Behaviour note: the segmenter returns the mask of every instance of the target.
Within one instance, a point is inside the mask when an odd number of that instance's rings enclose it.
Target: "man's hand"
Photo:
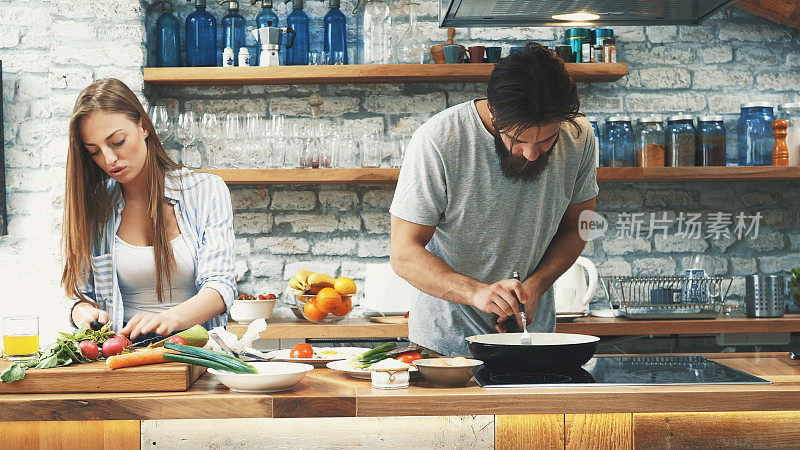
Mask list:
[[[170,311],[165,311],[157,314],[151,313],[138,313],[131,318],[126,325],[119,333],[126,335],[132,340],[136,339],[140,335],[154,332],[159,335],[166,336],[181,330],[181,325],[178,320],[174,318]]]
[[[528,301],[529,295],[525,290],[521,282],[514,279],[505,279],[492,284],[484,284],[474,291],[470,300],[471,305],[487,313],[494,313],[501,317],[506,317],[518,314],[520,301],[524,302]]]
[[[535,275],[534,275],[523,283],[523,288],[526,294],[527,298],[523,303],[525,304],[526,316],[526,326],[532,324],[538,303],[539,299],[546,289],[544,287]],[[495,328],[498,332],[503,333],[507,331],[503,324],[511,316],[505,316],[499,315]],[[518,314],[514,316],[520,329],[522,329],[521,318]]]

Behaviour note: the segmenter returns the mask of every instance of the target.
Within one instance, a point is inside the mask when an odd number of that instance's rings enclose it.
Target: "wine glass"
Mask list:
[[[199,168],[201,164],[201,154],[195,149],[192,153],[188,149],[189,145],[196,142],[198,138],[198,124],[194,112],[189,111],[179,114],[175,130],[174,138],[181,144],[180,157],[180,163],[189,167]]]
[[[159,138],[163,144],[170,140],[173,136],[173,126],[168,112],[165,106],[156,105],[151,108],[150,114],[149,112],[151,122]]]
[[[199,124],[199,137],[206,150],[206,157],[209,164],[213,167],[217,167],[220,162],[218,159],[218,147],[221,137],[221,129],[218,117],[213,113],[204,113]]]

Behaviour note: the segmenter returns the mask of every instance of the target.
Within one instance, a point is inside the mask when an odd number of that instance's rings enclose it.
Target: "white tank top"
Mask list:
[[[153,246],[138,246],[127,243],[115,235],[116,243],[117,274],[124,307],[124,320],[128,322],[136,313],[143,312],[159,313],[179,304],[195,295],[197,291],[195,281],[195,262],[182,234],[171,240],[176,266],[171,278],[171,292],[166,283],[163,297],[164,303],[159,303],[156,291],[156,276]]]

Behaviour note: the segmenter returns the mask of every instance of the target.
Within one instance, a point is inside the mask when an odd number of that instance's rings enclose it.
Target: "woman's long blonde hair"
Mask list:
[[[156,289],[159,302],[163,302],[163,289],[162,272],[171,287],[171,274],[175,264],[174,256],[167,234],[162,207],[165,197],[164,177],[172,170],[182,167],[171,160],[165,151],[146,112],[135,94],[121,80],[110,78],[94,82],[80,93],[74,107],[69,127],[69,143],[66,173],[65,205],[62,228],[62,245],[64,264],[61,282],[68,296],[88,301],[81,291],[84,280],[90,272],[92,246],[100,236],[102,225],[110,220],[112,207],[106,186],[109,176],[93,160],[83,143],[80,129],[82,120],[93,113],[100,112],[123,114],[149,132],[146,139],[147,153],[144,169],[148,191],[151,232],[149,237],[153,243],[156,271]]]

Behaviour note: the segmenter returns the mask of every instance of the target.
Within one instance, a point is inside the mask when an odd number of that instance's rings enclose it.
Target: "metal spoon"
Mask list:
[[[532,345],[532,340],[531,336],[527,330],[527,317],[526,315],[525,304],[520,301],[519,312],[522,325],[522,333],[520,337],[520,343],[523,345]],[[521,281],[520,277],[518,272],[514,271],[512,277],[516,280]]]
[[[269,361],[273,359],[272,357],[263,357],[252,353],[246,350],[242,350],[238,353],[234,351],[222,340],[220,336],[215,333],[210,333],[210,337],[216,341],[219,344],[223,351],[224,351],[230,355],[241,359],[242,356],[259,361]]]

